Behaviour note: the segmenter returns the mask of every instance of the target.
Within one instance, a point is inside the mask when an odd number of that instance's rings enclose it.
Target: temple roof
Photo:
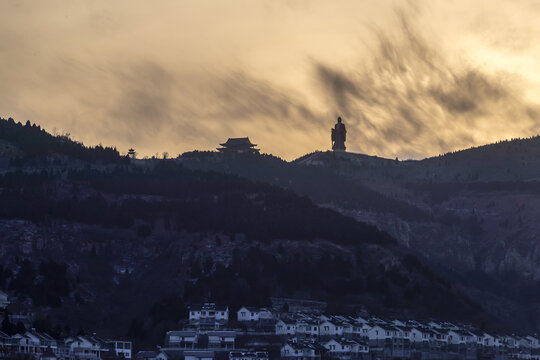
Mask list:
[[[242,138],[229,138],[226,143],[220,144],[221,146],[228,147],[243,147],[247,146],[250,147],[254,147],[257,145],[251,143],[248,137],[244,137]]]

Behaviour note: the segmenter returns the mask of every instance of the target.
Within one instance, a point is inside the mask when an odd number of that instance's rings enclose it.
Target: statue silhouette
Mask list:
[[[346,129],[345,124],[342,123],[342,121],[341,117],[338,117],[337,122],[334,127],[331,130],[332,149],[335,151],[345,151],[346,149],[345,143],[346,139]]]

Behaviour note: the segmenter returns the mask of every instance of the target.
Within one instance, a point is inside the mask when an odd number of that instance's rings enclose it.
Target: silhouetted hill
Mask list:
[[[345,304],[365,304],[372,312],[475,322],[497,323],[476,304],[383,231],[328,208],[315,205],[312,200],[287,189],[253,179],[247,179],[217,171],[204,171],[194,168],[229,166],[258,173],[259,178],[273,175],[273,183],[289,182],[310,192],[308,177],[314,174],[310,167],[292,165],[271,156],[264,156],[224,161],[205,154],[206,161],[191,155],[177,160],[162,160],[123,162],[108,167],[84,166],[70,167],[71,161],[66,161],[62,168],[25,167],[24,171],[5,168],[0,180],[0,244],[3,265],[0,272],[0,286],[16,298],[20,310],[33,310],[48,321],[57,322],[117,336],[125,336],[145,342],[161,342],[164,331],[176,327],[176,323],[184,314],[184,303],[210,300],[233,305],[232,310],[241,305],[268,305],[270,295],[327,300],[337,311]],[[328,181],[336,195],[352,182],[334,183],[334,176],[317,179],[322,186]],[[40,137],[31,126],[14,125],[24,139],[26,131]],[[291,173],[300,176],[298,181],[291,180]],[[258,172],[265,163],[266,172]],[[162,316],[164,310],[172,315]]]
[[[264,181],[309,197],[317,204],[331,208],[355,219],[372,224],[394,236],[402,245],[431,262],[439,272],[453,278],[453,284],[511,324],[533,330],[540,326],[537,320],[540,309],[537,305],[540,298],[540,255],[537,244],[540,231],[540,181],[540,137],[534,137],[527,139],[517,139],[465,150],[423,160],[400,161],[353,153],[315,152],[301,157],[293,162],[267,166],[264,159],[253,158],[247,167],[244,159],[225,159],[209,161],[180,158],[186,167],[226,172]],[[530,294],[519,299],[514,296],[515,292]]]
[[[123,160],[115,148],[98,145],[93,147],[86,147],[81,143],[71,140],[68,135],[51,135],[37,125],[27,121],[25,125],[19,122],[15,122],[12,118],[6,119],[0,118],[0,159],[7,160],[9,165],[16,167],[22,166],[26,163],[42,163],[47,161],[47,156],[56,155],[63,155],[75,159],[91,162],[101,161],[102,162],[120,162]],[[51,162],[59,163],[60,159],[51,159]]]

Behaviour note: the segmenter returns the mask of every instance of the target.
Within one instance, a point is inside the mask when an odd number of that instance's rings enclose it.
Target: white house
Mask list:
[[[195,325],[200,327],[213,328],[218,328],[222,326],[227,324],[229,319],[229,311],[228,307],[224,306],[218,306],[214,303],[206,303],[202,305],[193,305],[189,307],[189,320],[190,324]]]
[[[343,339],[332,339],[324,343],[323,345],[333,357],[337,358],[348,359],[353,358],[357,358],[360,353],[364,353],[364,354],[369,352],[369,348],[366,344],[362,344],[354,340],[341,338]]]
[[[352,336],[354,337],[366,339],[368,338],[368,330],[372,327],[367,324],[368,323],[364,323],[355,322],[352,326]]]
[[[483,342],[483,346],[486,346],[491,347],[495,345],[495,337],[489,334],[484,332],[482,338]]]
[[[368,331],[368,337],[370,341],[379,340],[389,339],[393,338],[396,330],[392,327],[385,325],[373,325]]]
[[[524,337],[520,337],[516,339],[517,341],[518,347],[524,349],[531,349],[531,344],[530,340]]]
[[[540,348],[540,342],[538,338],[534,336],[529,336],[531,335],[527,336],[526,335],[526,339],[528,339],[531,345],[532,350],[533,349],[537,349]]]
[[[451,330],[448,331],[448,344],[457,345],[461,345],[466,344],[470,342],[471,334],[465,331],[451,329]]]
[[[295,335],[296,333],[296,323],[295,321],[287,320],[278,320],[275,326],[275,331],[276,335]]]
[[[316,343],[306,342],[294,343],[296,342],[291,342],[284,345],[281,349],[280,353],[282,359],[315,360],[321,359],[321,353],[326,350],[324,347]]]
[[[517,341],[515,337],[509,335],[505,335],[507,336],[504,336],[504,345],[508,348],[516,348],[517,346]]]
[[[320,336],[342,336],[343,334],[343,325],[340,323],[335,322],[330,320],[326,320],[319,325],[319,332]]]
[[[31,338],[25,335],[20,334],[16,334],[11,337],[11,345],[13,349],[17,352],[22,353],[39,353],[39,343],[37,343]]]
[[[103,353],[108,351],[107,346],[99,339],[95,337],[89,336],[77,336],[79,337],[65,339],[65,342],[69,349],[70,354],[77,358],[82,359],[94,359],[101,358]]]
[[[129,341],[124,341],[112,340],[107,342],[108,345],[110,350],[119,357],[122,357],[126,359],[131,359],[132,351],[132,343]]]
[[[409,340],[412,342],[418,342],[429,341],[429,335],[424,331],[422,327],[412,327],[410,332],[409,335]]]
[[[244,306],[237,311],[237,320],[240,322],[248,322],[264,320],[271,320],[275,318],[273,311],[271,309],[265,308],[246,307]]]
[[[191,330],[183,330],[181,331],[169,331],[166,333],[165,344],[166,347],[173,348],[193,349],[197,343],[198,339],[197,331]]]
[[[301,336],[311,337],[315,337],[319,336],[320,326],[318,321],[315,321],[307,319],[301,319],[296,322],[296,335]]]

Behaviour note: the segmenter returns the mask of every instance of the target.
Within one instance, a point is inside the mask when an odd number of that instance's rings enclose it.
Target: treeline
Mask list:
[[[11,143],[24,152],[25,157],[16,157],[11,162],[13,166],[18,166],[37,157],[42,157],[52,154],[60,154],[77,159],[90,162],[100,161],[105,162],[119,162],[126,161],[114,147],[104,147],[100,145],[89,147],[85,146],[81,143],[71,140],[68,135],[52,135],[47,132],[38,125],[32,124],[28,120],[24,125],[19,122],[15,122],[12,118],[6,119],[0,118],[0,138]]]
[[[68,277],[66,264],[52,261],[42,262],[36,267],[30,260],[24,260],[20,262],[18,271],[14,274],[8,269],[0,266],[0,283],[4,289],[8,289],[20,297],[26,297],[31,298],[35,306],[48,306],[56,308],[62,306],[62,298],[68,296],[70,291],[70,283]]]
[[[185,169],[174,161],[163,161],[158,162],[152,170],[119,166],[109,172],[88,169],[70,172],[68,181],[56,180],[54,175],[13,173],[0,177],[0,202],[5,205],[0,210],[0,218],[22,218],[34,221],[44,221],[55,219],[115,227],[128,228],[140,221],[147,223],[150,227],[162,220],[169,231],[186,230],[196,232],[218,231],[229,234],[244,233],[251,239],[266,240],[278,238],[301,239],[324,239],[340,243],[361,243],[394,244],[395,240],[375,227],[355,221],[334,211],[316,206],[306,197],[301,197],[292,192],[265,184],[222,174]],[[147,230],[140,235],[148,234]]]
[[[401,259],[402,264],[386,267],[368,258],[367,252],[364,256],[360,248],[356,248],[355,267],[350,258],[334,255],[324,254],[319,257],[308,257],[281,251],[282,257],[254,246],[245,251],[236,250],[231,263],[228,267],[209,257],[200,262],[195,261],[190,264],[189,273],[192,280],[186,281],[184,287],[184,302],[196,303],[206,300],[229,305],[234,311],[243,305],[260,306],[270,306],[270,297],[300,294],[304,297],[327,301],[332,304],[359,303],[369,304],[372,310],[381,313],[392,311],[412,311],[419,315],[429,315],[442,319],[465,320],[470,321],[485,315],[480,306],[453,289],[447,281],[436,274],[412,255],[406,255]],[[333,309],[339,312],[339,306]]]

